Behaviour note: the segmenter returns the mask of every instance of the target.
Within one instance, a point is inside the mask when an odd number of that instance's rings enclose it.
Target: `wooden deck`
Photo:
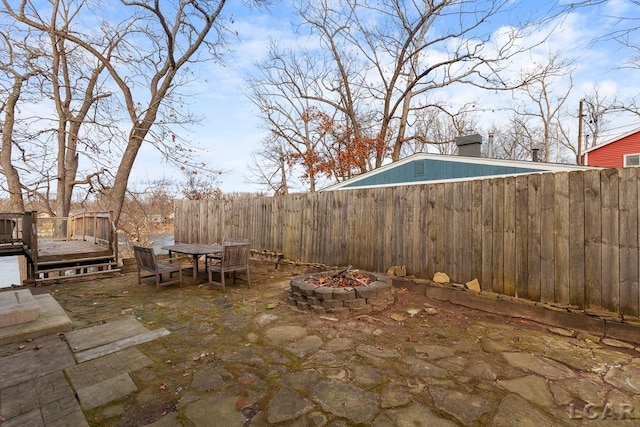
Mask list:
[[[37,268],[35,282],[39,283],[47,281],[93,275],[109,272],[121,271],[117,268],[117,263],[113,253],[109,247],[82,240],[70,241],[39,241]]]
[[[36,284],[48,281],[74,278],[118,271],[117,236],[110,212],[86,212],[66,218],[38,218],[36,212],[26,212],[22,213],[0,213],[0,221],[3,221],[4,229],[0,229],[0,256],[23,255],[27,258],[27,282]]]
[[[109,248],[89,242],[80,240],[72,241],[40,241],[38,248],[38,257],[39,263],[46,262],[73,261],[79,259],[103,256],[108,256],[112,254]]]

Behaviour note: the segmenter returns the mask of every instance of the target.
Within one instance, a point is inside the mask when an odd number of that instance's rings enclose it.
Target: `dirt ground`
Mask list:
[[[186,394],[195,370],[217,365],[215,354],[221,352],[220,345],[242,346],[251,332],[243,322],[244,316],[250,313],[263,312],[294,321],[327,337],[342,337],[376,331],[379,346],[398,349],[419,341],[447,345],[470,324],[476,322],[505,325],[515,329],[547,330],[545,325],[474,310],[444,302],[429,299],[405,288],[394,288],[395,303],[384,311],[340,320],[301,311],[286,304],[289,280],[303,273],[322,271],[322,267],[283,264],[276,270],[273,262],[251,261],[251,289],[242,280],[228,286],[225,294],[205,283],[194,284],[188,269],[184,287],[168,286],[156,292],[151,278],[138,285],[136,272],[79,282],[69,282],[31,288],[33,294],[50,293],[61,304],[73,322],[74,329],[101,323],[123,316],[133,315],[149,329],[165,328],[171,331],[171,339],[158,340],[141,345],[140,349],[154,361],[153,367],[137,373],[136,382],[145,385],[142,391],[113,407],[111,413],[119,413],[118,417],[109,418],[109,408],[84,412],[91,425],[113,425],[113,419],[118,419],[118,425],[127,426],[148,424],[175,410],[180,401],[189,398]],[[434,307],[434,315],[425,314],[424,307]],[[253,380],[236,373],[241,382]],[[200,282],[207,282],[201,271]],[[232,307],[232,310],[220,310],[221,307]],[[420,312],[412,315],[411,309]]]

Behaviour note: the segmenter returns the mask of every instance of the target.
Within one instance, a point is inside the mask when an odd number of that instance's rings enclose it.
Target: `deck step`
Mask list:
[[[113,269],[91,272],[71,275],[69,276],[59,276],[43,278],[39,278],[35,279],[36,283],[66,279],[75,279],[73,278],[92,276],[103,274],[113,273],[122,271],[118,267],[117,269]]]
[[[36,274],[46,274],[56,272],[63,272],[73,270],[78,270],[90,268],[105,268],[117,267],[117,263],[114,261],[111,262],[81,265],[77,266],[67,266],[54,268],[44,269],[40,269],[40,268],[36,270]]]
[[[72,259],[38,262],[38,266],[43,266],[58,265],[63,264],[68,265],[78,263],[87,263],[87,262],[91,263],[95,261],[113,260],[115,256],[111,255],[103,255],[105,256],[92,257]],[[85,265],[90,265],[89,263]]]

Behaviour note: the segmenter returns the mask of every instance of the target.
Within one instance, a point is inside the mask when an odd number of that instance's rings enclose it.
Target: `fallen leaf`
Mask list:
[[[22,349],[26,348],[26,345],[23,344],[18,346],[18,350],[22,350]]]
[[[163,390],[167,388],[168,386],[169,385],[165,382],[163,382],[159,387],[160,390]]]
[[[33,350],[39,350],[43,348],[43,345],[36,345]]]
[[[26,339],[24,340],[29,343],[33,341],[33,339],[28,338]]]
[[[415,338],[409,337],[408,336],[407,341],[412,342],[417,342],[419,341]]]

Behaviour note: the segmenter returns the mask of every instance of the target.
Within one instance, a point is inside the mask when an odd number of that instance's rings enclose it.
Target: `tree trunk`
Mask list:
[[[18,172],[12,162],[12,139],[15,120],[15,109],[21,93],[22,85],[26,78],[19,76],[15,76],[11,94],[8,96],[4,110],[5,112],[4,122],[2,128],[2,150],[0,153],[0,165],[5,176],[7,183],[9,194],[9,203],[11,212],[23,212],[25,209],[20,178]]]

